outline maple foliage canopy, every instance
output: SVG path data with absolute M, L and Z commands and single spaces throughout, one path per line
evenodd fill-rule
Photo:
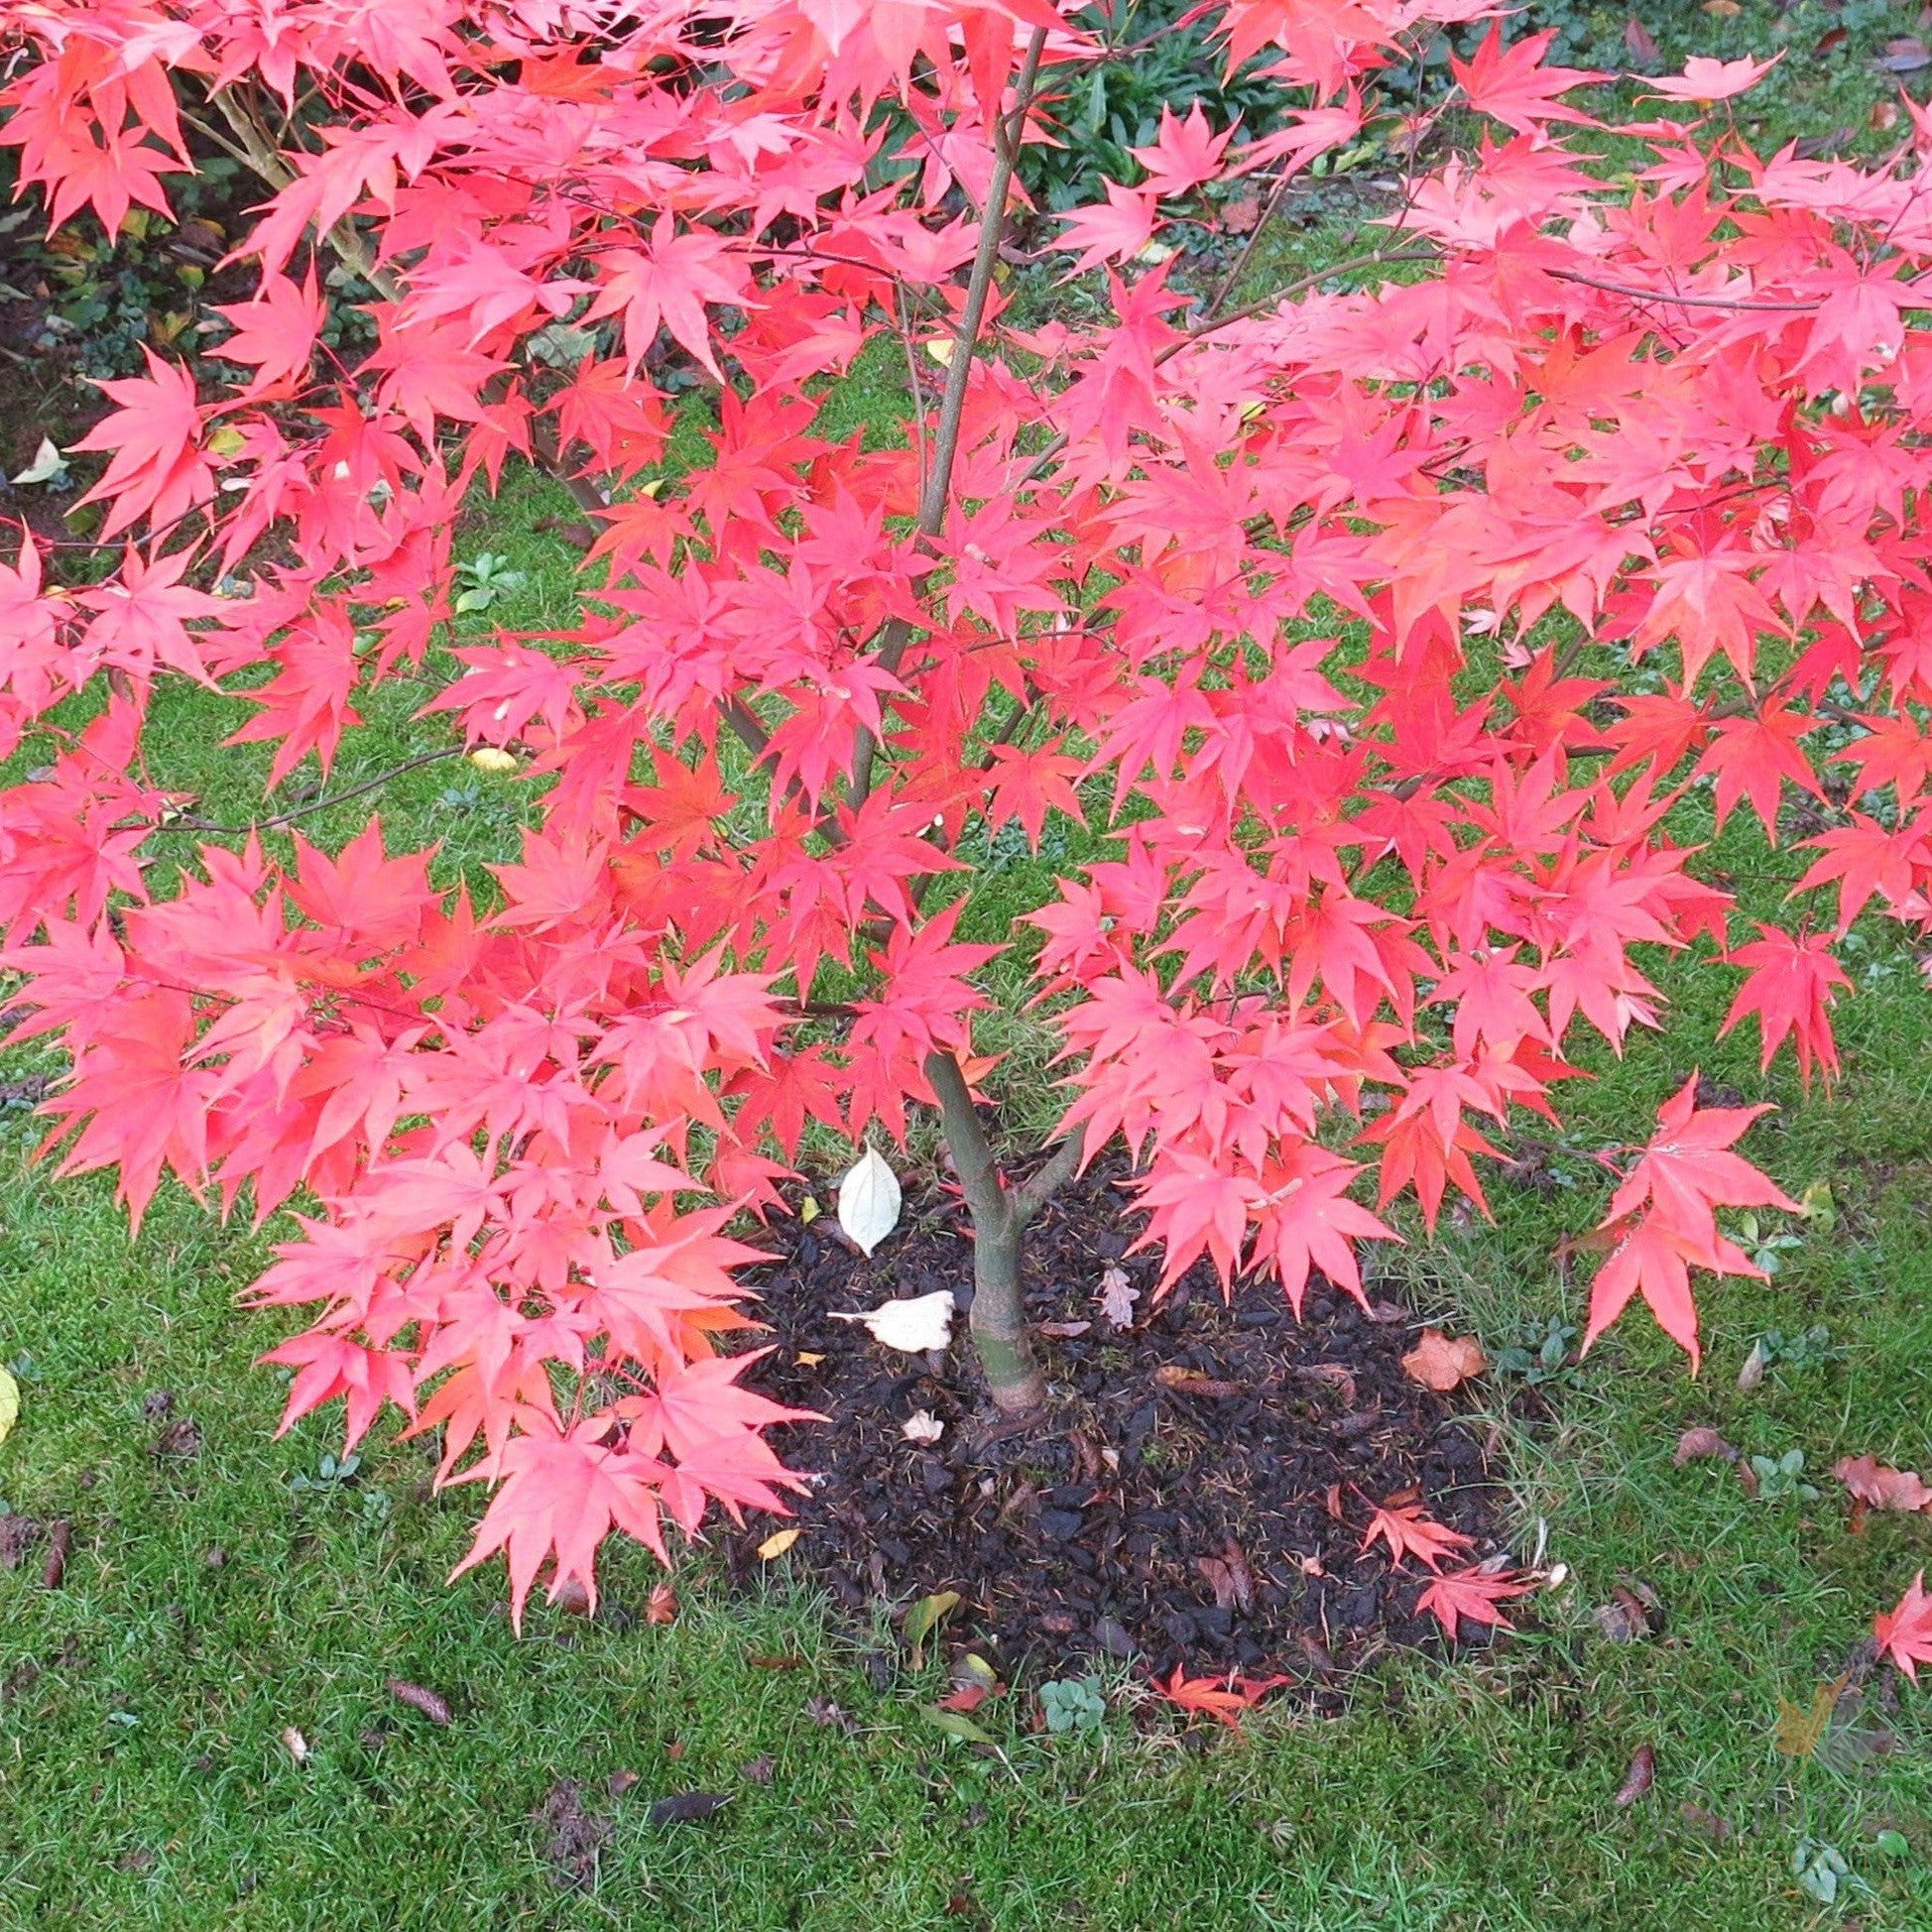
M 1918 926 L 1932 913 L 1932 536 L 1919 519 L 1932 456 L 1932 335 L 1914 325 L 1932 243 L 1925 122 L 1884 167 L 1754 154 L 1709 104 L 1750 83 L 1729 68 L 1675 78 L 1625 183 L 1592 171 L 1583 75 L 1496 28 L 1454 71 L 1458 141 L 1410 172 L 1364 261 L 1249 312 L 1189 293 L 1158 241 L 1212 181 L 1291 176 L 1381 115 L 1375 76 L 1419 36 L 1490 13 L 1481 0 L 1235 0 L 1213 9 L 1231 61 L 1264 57 L 1294 110 L 1266 138 L 1170 115 L 1133 180 L 1063 223 L 1055 244 L 1107 287 L 1104 317 L 1020 324 L 985 274 L 1016 187 L 1011 158 L 1097 50 L 1045 0 L 660 0 L 637 7 L 474 0 L 252 7 L 219 0 L 15 0 L 0 133 L 57 223 L 168 207 L 167 178 L 221 147 L 260 177 L 257 218 L 234 246 L 259 279 L 208 347 L 220 379 L 152 351 L 89 434 L 102 547 L 74 574 L 21 530 L 0 552 L 0 752 L 42 734 L 44 767 L 0 795 L 0 915 L 26 1035 L 58 1034 L 73 1068 L 53 1105 L 67 1169 L 112 1168 L 137 1218 L 163 1176 L 299 1216 L 252 1298 L 299 1311 L 290 1419 L 343 1397 L 352 1441 L 388 1406 L 442 1436 L 445 1475 L 491 1486 L 475 1556 L 506 1553 L 514 1592 L 593 1585 L 598 1541 L 781 1503 L 789 1477 L 763 1436 L 785 1412 L 740 1386 L 737 1208 L 770 1208 L 808 1128 L 899 1137 L 948 1065 L 979 1089 L 988 946 L 958 937 L 961 838 L 1072 814 L 1110 833 L 1014 934 L 1058 1044 L 1083 1157 L 1125 1140 L 1168 1283 L 1198 1260 L 1274 1274 L 1298 1309 L 1314 1269 L 1350 1291 L 1400 1197 L 1432 1227 L 1516 1109 L 1549 1114 L 1579 1046 L 1660 1024 L 1641 954 L 1707 942 L 1743 974 L 1731 1019 L 1830 1079 L 1836 943 L 1870 904 Z M 377 686 L 409 675 L 465 746 L 519 756 L 543 819 L 483 896 L 432 885 L 429 852 L 390 852 L 380 822 L 334 853 L 281 833 L 189 840 L 142 762 L 149 707 L 176 680 L 222 691 L 278 785 L 311 755 L 326 774 Z M 1691 1270 L 1751 1274 L 1715 1212 L 1784 1199 L 1734 1147 L 1751 1112 L 1698 1107 L 1688 1087 L 1616 1165 L 1591 1335 L 1639 1295 L 1695 1356 Z M 450 637 L 458 510 L 517 458 L 566 478 L 597 528 L 571 627 Z M 1674 825 L 1749 812 L 1775 843 L 1794 793 L 1819 813 L 1789 920 L 1747 928 Z M 824 400 L 869 344 L 898 339 L 947 372 L 947 398 L 875 446 L 825 427 Z M 331 264 L 370 290 L 367 354 L 323 340 Z M 677 393 L 707 397 L 706 461 L 668 461 Z

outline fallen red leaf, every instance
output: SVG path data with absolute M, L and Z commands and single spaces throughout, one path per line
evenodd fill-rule
M 1387 1545 L 1391 1563 L 1399 1564 L 1411 1554 L 1432 1571 L 1438 1570 L 1443 1559 L 1458 1547 L 1473 1547 L 1473 1539 L 1431 1519 L 1417 1503 L 1373 1507 L 1371 1523 L 1360 1547 L 1365 1553 L 1379 1538 Z
M 1924 1574 L 1921 1570 L 1893 1613 L 1879 1615 L 1874 1621 L 1874 1638 L 1879 1648 L 1906 1676 L 1916 1679 L 1916 1664 L 1932 1661 L 1932 1600 L 1924 1591 Z
M 1513 1628 L 1497 1607 L 1503 1602 L 1528 1593 L 1533 1585 L 1508 1570 L 1476 1565 L 1437 1576 L 1417 1601 L 1417 1613 L 1427 1612 L 1434 1616 L 1452 1641 L 1459 1637 L 1461 1621 L 1509 1630 Z
M 1153 1680 L 1161 1694 L 1190 1713 L 1210 1715 L 1239 1733 L 1241 1715 L 1254 1708 L 1268 1692 L 1290 1681 L 1284 1675 L 1253 1680 L 1232 1675 L 1225 1680 L 1213 1677 L 1186 1678 L 1183 1665 L 1176 1664 L 1170 1681 Z

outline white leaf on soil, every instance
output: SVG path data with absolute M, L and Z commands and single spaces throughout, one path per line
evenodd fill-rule
M 929 1444 L 937 1442 L 944 1435 L 945 1425 L 928 1410 L 920 1409 L 915 1411 L 904 1422 L 902 1432 L 906 1439 L 914 1443 Z
M 863 1323 L 882 1345 L 906 1353 L 920 1353 L 949 1346 L 955 1302 L 950 1290 L 939 1290 L 920 1297 L 888 1301 L 874 1310 L 858 1312 L 828 1311 L 830 1318 Z
M 869 1146 L 856 1163 L 846 1172 L 839 1184 L 837 1211 L 841 1228 L 867 1258 L 892 1233 L 900 1218 L 902 1195 L 896 1175 L 877 1149 Z
M 30 485 L 50 482 L 62 475 L 65 469 L 64 454 L 49 437 L 44 436 L 31 465 L 16 475 L 12 480 L 17 485 Z

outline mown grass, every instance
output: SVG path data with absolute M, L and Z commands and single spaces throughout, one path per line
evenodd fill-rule
M 446 1584 L 479 1505 L 472 1492 L 432 1495 L 424 1445 L 376 1443 L 349 1483 L 321 1480 L 330 1430 L 315 1419 L 275 1440 L 283 1379 L 254 1360 L 277 1327 L 233 1305 L 277 1232 L 222 1227 L 172 1188 L 133 1240 L 100 1177 L 57 1183 L 29 1158 L 39 1130 L 20 1108 L 0 1114 L 0 1352 L 22 1381 L 23 1418 L 0 1452 L 0 1493 L 14 1510 L 75 1525 L 64 1583 L 43 1586 L 44 1542 L 0 1578 L 0 1926 L 632 1928 L 1277 1927 L 1318 1932 L 1797 1925 L 1820 1915 L 1789 1870 L 1803 1839 L 1836 1845 L 1860 1877 L 1845 1906 L 1866 1927 L 1932 1927 L 1932 1691 L 1906 1691 L 1806 1762 L 1772 1749 L 1777 1711 L 1833 1677 L 1932 1549 L 1925 1519 L 1880 1517 L 1853 1536 L 1826 1472 L 1846 1452 L 1923 1468 L 1932 1454 L 1924 1365 L 1932 1356 L 1932 1027 L 1915 958 L 1875 927 L 1842 1027 L 1847 1077 L 1830 1097 L 1758 1073 L 1750 1037 L 1715 1038 L 1735 978 L 1703 957 L 1662 963 L 1672 1029 L 1593 1066 L 1544 1189 L 1498 1179 L 1495 1223 L 1461 1218 L 1386 1262 L 1392 1283 L 1498 1351 L 1552 1315 L 1581 1319 L 1559 1245 L 1599 1217 L 1607 1185 L 1593 1152 L 1629 1139 L 1693 1067 L 1778 1105 L 1749 1148 L 1792 1193 L 1828 1182 L 1837 1224 L 1805 1227 L 1773 1282 L 1706 1294 L 1707 1368 L 1699 1381 L 1637 1312 L 1560 1389 L 1548 1428 L 1509 1432 L 1525 1556 L 1541 1540 L 1570 1581 L 1534 1602 L 1517 1636 L 1456 1658 L 1381 1657 L 1341 1720 L 1265 1710 L 1239 1740 L 1143 1720 L 1131 1674 L 1111 1678 L 1112 1712 L 1099 1735 L 1042 1741 L 991 1705 L 998 1756 L 944 1739 L 919 1713 L 939 1683 L 908 1671 L 887 1635 L 833 1625 L 785 1559 L 760 1601 L 727 1601 L 697 1563 L 669 1628 L 636 1621 L 655 1575 L 640 1551 L 612 1553 L 609 1612 L 588 1623 L 539 1608 L 513 1632 L 494 1568 Z M 395 848 L 439 838 L 438 879 L 484 881 L 532 814 L 528 787 L 447 760 L 302 818 L 303 835 L 333 848 L 380 808 Z M 192 691 L 171 700 L 155 769 L 223 825 L 260 813 L 261 748 L 214 749 L 241 707 Z M 527 580 L 494 618 L 564 625 L 575 612 L 568 552 L 536 525 L 570 508 L 542 480 L 515 474 L 465 547 L 502 552 Z M 1750 1500 L 1723 1464 L 1672 1465 L 1678 1431 L 1708 1421 L 1749 1454 L 1802 1448 L 1824 1500 Z M 395 686 L 373 709 L 323 798 L 448 743 L 445 724 L 412 718 L 427 687 Z M 607 1827 L 582 1889 L 561 1889 L 537 1812 L 561 1779 Z M 1044 891 L 1050 862 L 988 853 L 967 923 L 997 937 Z M 1835 1355 L 1739 1392 L 1735 1374 L 1758 1334 L 1827 1324 Z M 1612 1643 L 1590 1613 L 1631 1578 L 1657 1592 L 1666 1622 L 1651 1640 Z M 1783 865 L 1735 824 L 1712 856 L 1768 906 Z M 842 428 L 890 423 L 899 377 L 881 363 L 841 393 Z M 1258 274 L 1294 275 L 1337 239 L 1321 225 L 1258 250 Z M 733 1794 L 708 1824 L 652 1826 L 649 1800 L 689 1789 Z M 156 1456 L 161 1390 L 200 1431 L 197 1456 Z M 1613 1801 L 1634 1750 L 1655 1748 L 1655 1787 L 1627 1809 Z M 391 1677 L 435 1689 L 454 1714 L 442 1730 L 387 1691 Z M 33 1047 L 6 1056 L 9 1076 L 58 1065 Z M 1034 1036 L 1010 1013 L 995 1024 L 1021 1058 Z M 1888 1826 L 1911 1848 L 1890 1863 L 1874 1840 Z
M 1751 1502 L 1722 1465 L 1671 1466 L 1678 1430 L 1708 1420 L 1749 1452 L 1804 1447 L 1813 1473 L 1852 1450 L 1922 1464 L 1932 1288 L 1923 1211 L 1931 1166 L 1923 998 L 1901 968 L 1847 1011 L 1848 1080 L 1831 1102 L 1789 1095 L 1752 1149 L 1790 1188 L 1830 1180 L 1838 1229 L 1789 1253 L 1774 1284 L 1708 1295 L 1709 1368 L 1698 1383 L 1639 1316 L 1591 1356 L 1548 1431 L 1515 1439 L 1527 1551 L 1538 1516 L 1571 1584 L 1536 1601 L 1531 1628 L 1486 1653 L 1382 1659 L 1340 1721 L 1263 1713 L 1244 1742 L 1136 1727 L 1124 1681 L 1103 1735 L 1061 1743 L 1025 1737 L 993 1706 L 999 1759 L 943 1740 L 918 1713 L 937 1685 L 904 1670 L 887 1638 L 837 1630 L 784 1573 L 764 1601 L 728 1603 L 699 1573 L 667 1630 L 537 1610 L 516 1636 L 492 1571 L 447 1586 L 476 1499 L 429 1495 L 423 1446 L 378 1446 L 349 1485 L 321 1485 L 322 1422 L 273 1441 L 281 1380 L 251 1361 L 270 1329 L 232 1306 L 263 1249 L 171 1192 L 135 1243 L 98 1180 L 52 1186 L 26 1162 L 34 1128 L 16 1114 L 1 1133 L 0 1342 L 23 1375 L 24 1418 L 0 1458 L 10 1506 L 77 1529 L 63 1587 L 40 1586 L 41 1549 L 0 1582 L 0 1923 L 30 1925 L 943 1927 L 964 1921 L 1004 1926 L 1596 1927 L 1803 1923 L 1786 1865 L 1802 1836 L 1835 1843 L 1875 1890 L 1854 1904 L 1868 1926 L 1932 1923 L 1932 1727 L 1922 1691 L 1863 1722 L 1889 1735 L 1884 1756 L 1793 1764 L 1770 1748 L 1780 1697 L 1804 1704 L 1927 1554 L 1923 1520 L 1877 1519 L 1854 1538 L 1836 1503 Z M 1593 1219 L 1603 1187 L 1587 1182 L 1552 1206 L 1533 1191 L 1497 1188 L 1498 1226 L 1465 1226 L 1397 1264 L 1410 1293 L 1500 1347 L 1527 1320 L 1578 1308 L 1552 1258 L 1556 1237 Z M 1745 1050 L 1707 1046 L 1726 975 L 1696 966 L 1678 977 L 1681 1031 L 1612 1068 L 1576 1110 L 1578 1144 L 1622 1136 L 1695 1058 L 1753 1095 L 1764 1088 Z M 613 1825 L 588 1893 L 556 1889 L 533 1812 L 564 1777 Z M 1756 1334 L 1827 1322 L 1843 1355 L 1738 1394 L 1732 1378 Z M 1668 1620 L 1653 1641 L 1611 1644 L 1588 1614 L 1626 1577 L 1655 1588 Z M 157 1458 L 144 1401 L 163 1389 L 202 1432 L 198 1457 Z M 686 1789 L 734 1793 L 708 1825 L 650 1826 L 647 1800 Z M 647 1557 L 617 1553 L 610 1598 L 634 1615 L 654 1580 Z M 439 1731 L 384 1689 L 393 1675 L 442 1693 L 455 1721 Z M 1656 1748 L 1656 1787 L 1628 1811 L 1612 1800 L 1634 1749 Z M 1904 1831 L 1913 1857 L 1891 1866 L 1872 1846 L 1880 1825 Z M 855 1728 L 813 1721 L 811 1700 L 831 1699 Z M 642 1781 L 614 1800 L 602 1781 L 625 1770 Z M 298 1766 L 282 1737 L 293 1726 L 310 1749 Z

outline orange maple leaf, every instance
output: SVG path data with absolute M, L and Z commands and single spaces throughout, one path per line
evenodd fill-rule
M 1177 1663 L 1169 1681 L 1154 1680 L 1154 1686 L 1162 1695 L 1188 1712 L 1210 1715 L 1239 1733 L 1241 1714 L 1254 1708 L 1268 1692 L 1288 1682 L 1289 1678 L 1279 1675 L 1253 1680 L 1231 1674 L 1225 1681 L 1214 1677 L 1187 1678 L 1182 1665 Z
M 1371 1523 L 1360 1547 L 1365 1553 L 1379 1539 L 1386 1543 L 1392 1563 L 1399 1564 L 1411 1554 L 1433 1572 L 1438 1570 L 1443 1559 L 1457 1547 L 1474 1547 L 1473 1539 L 1433 1520 L 1418 1504 L 1372 1506 Z

